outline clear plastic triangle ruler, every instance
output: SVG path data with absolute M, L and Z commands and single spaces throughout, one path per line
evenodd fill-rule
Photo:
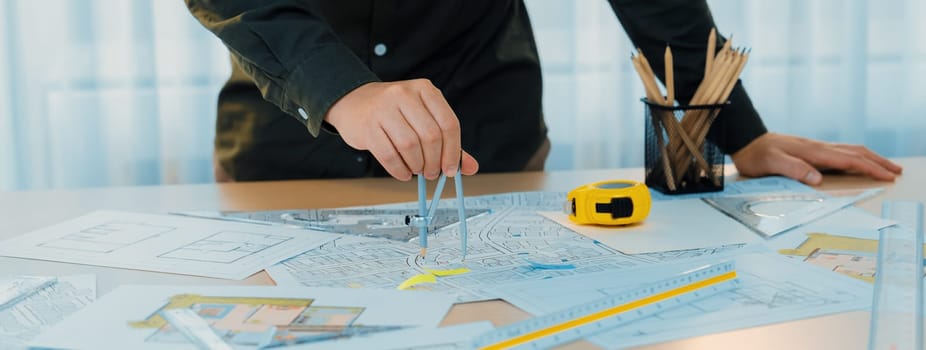
M 878 248 L 878 255 L 869 338 L 869 349 L 923 349 L 923 241 L 923 203 L 910 201 L 885 201 L 882 206 L 882 218 L 898 221 L 898 225 L 891 226 L 881 230 Z
M 771 237 L 825 216 L 845 207 L 849 206 L 858 201 L 878 193 L 882 189 L 871 189 L 854 196 L 838 197 L 832 197 L 822 193 L 776 193 L 741 195 L 702 199 L 707 203 L 765 237 Z
M 474 347 L 481 349 L 545 349 L 587 337 L 639 319 L 725 291 L 735 288 L 739 284 L 733 260 L 700 267 L 661 281 L 632 289 L 590 302 L 495 329 L 480 336 L 474 342 Z

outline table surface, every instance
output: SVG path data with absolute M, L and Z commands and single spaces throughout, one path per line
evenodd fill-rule
M 0 192 L 0 239 L 6 239 L 99 209 L 151 212 L 194 210 L 264 210 L 306 208 L 328 208 L 416 201 L 417 189 L 415 181 L 400 182 L 390 178 L 368 178 L 340 180 L 303 180 L 245 183 L 94 188 L 90 189 L 46 191 Z M 644 349 L 707 349 L 747 347 L 753 349 L 817 348 L 863 349 L 867 345 L 869 312 L 851 312 L 834 315 L 714 334 L 648 346 Z M 122 284 L 229 285 L 233 284 L 272 285 L 272 281 L 264 271 L 242 281 L 235 281 L 42 261 L 0 257 L 0 275 L 26 274 L 53 275 L 92 273 L 97 275 L 99 296 Z M 566 191 L 585 183 L 610 179 L 643 179 L 643 169 L 618 169 L 481 174 L 464 179 L 467 196 L 520 191 Z M 826 175 L 821 190 L 836 191 L 883 187 L 884 192 L 859 204 L 864 209 L 877 215 L 884 199 L 900 199 L 926 201 L 926 187 L 916 184 L 916 174 L 926 173 L 926 157 L 894 159 L 904 166 L 904 174 L 894 183 L 873 181 L 858 175 Z M 446 325 L 488 319 L 499 326 L 530 317 L 530 315 L 500 300 L 456 305 L 442 323 Z M 735 170 L 729 165 L 727 182 L 738 180 Z M 584 348 L 592 345 L 582 342 L 573 344 L 568 348 Z M 453 191 L 445 191 L 444 197 L 453 197 Z

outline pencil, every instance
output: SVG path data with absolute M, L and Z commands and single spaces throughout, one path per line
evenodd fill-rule
M 673 58 L 671 48 L 667 43 L 664 56 L 665 79 L 666 89 L 666 105 L 670 107 L 674 105 L 675 97 L 675 92 Z
M 716 28 L 711 28 L 708 40 L 707 47 L 705 67 L 704 71 L 704 75 L 706 78 L 712 68 L 714 60 L 716 48 Z
M 658 113 L 663 114 L 663 120 L 665 123 L 665 115 L 660 111 L 650 109 L 652 115 L 651 122 L 652 123 L 663 165 L 663 173 L 668 188 L 672 191 L 676 190 L 675 180 L 669 160 L 668 148 L 662 136 L 662 128 L 659 121 L 655 116 Z M 659 95 L 658 88 L 651 74 L 646 74 L 641 61 L 646 61 L 641 50 L 639 57 L 631 54 L 631 58 L 633 66 L 643 82 L 647 97 L 652 103 L 656 103 Z M 665 127 L 667 134 L 670 134 L 670 129 Z M 670 139 L 672 135 L 667 135 Z
M 720 109 L 716 108 L 687 109 L 679 119 L 674 115 L 673 110 L 651 109 L 651 115 L 662 159 L 665 176 L 670 188 L 681 184 L 686 174 L 691 171 L 697 176 L 699 167 L 715 184 L 719 184 L 719 178 L 705 158 L 702 149 L 708 132 Z M 720 49 L 715 48 L 719 39 L 716 28 L 711 28 L 708 37 L 704 74 L 687 105 L 692 106 L 716 105 L 724 103 L 729 97 L 736 85 L 748 59 L 748 49 L 732 48 L 732 35 L 726 39 Z M 674 59 L 671 47 L 667 44 L 664 56 L 664 84 L 666 91 L 663 96 L 653 70 L 641 49 L 637 47 L 637 55 L 631 55 L 633 66 L 643 83 L 648 101 L 670 107 L 675 105 Z M 693 161 L 697 166 L 692 166 Z

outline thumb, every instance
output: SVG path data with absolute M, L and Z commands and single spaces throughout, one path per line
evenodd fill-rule
M 473 175 L 478 171 L 479 165 L 475 158 L 471 155 L 465 151 L 462 151 L 461 162 L 461 173 L 464 175 Z
M 822 174 L 813 166 L 802 159 L 788 155 L 787 155 L 781 160 L 782 164 L 773 167 L 773 169 L 779 169 L 780 174 L 808 185 L 819 185 L 822 181 Z

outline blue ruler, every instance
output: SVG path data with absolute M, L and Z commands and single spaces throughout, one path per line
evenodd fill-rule
M 594 301 L 499 328 L 479 336 L 474 342 L 474 347 L 482 349 L 545 349 L 587 337 L 648 316 L 710 296 L 722 291 L 726 291 L 739 286 L 734 261 L 726 261 L 720 263 L 703 266 L 658 282 L 619 293 Z
M 923 203 L 908 201 L 885 201 L 882 206 L 882 218 L 898 221 L 898 224 L 881 230 L 878 249 L 878 256 L 869 339 L 869 349 L 923 349 Z

